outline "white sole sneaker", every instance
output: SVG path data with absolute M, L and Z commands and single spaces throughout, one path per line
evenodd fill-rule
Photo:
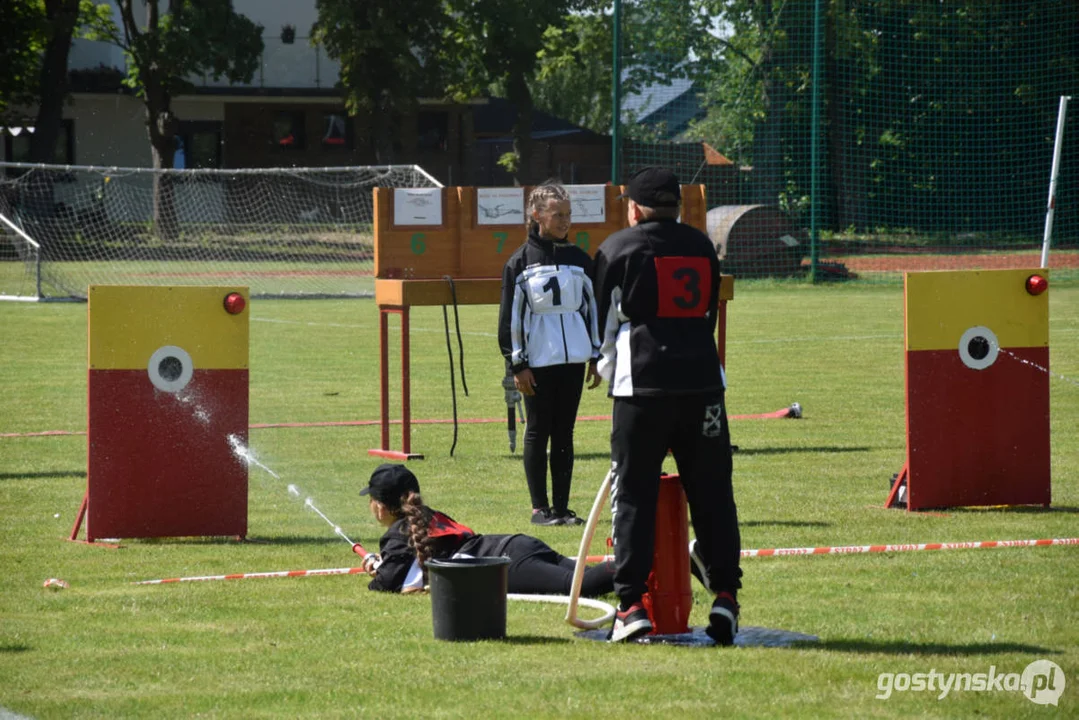
M 616 616 L 608 641 L 614 643 L 628 641 L 642 636 L 652 631 L 653 626 L 647 615 L 643 610 L 631 614 L 639 616 L 629 622 L 623 621 Z
M 695 538 L 689 542 L 689 556 L 691 564 L 691 572 L 706 589 L 710 589 L 707 579 L 707 574 L 703 562 L 698 553 L 698 540 Z
M 732 645 L 738 631 L 738 614 L 725 607 L 713 605 L 709 618 L 709 625 L 705 633 L 714 640 L 717 645 L 726 646 Z

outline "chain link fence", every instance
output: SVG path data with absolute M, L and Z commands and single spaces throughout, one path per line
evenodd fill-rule
M 726 271 L 743 276 L 800 276 L 814 279 L 899 281 L 903 270 L 1039 267 L 1046 225 L 1051 170 L 1063 95 L 1079 97 L 1079 8 L 1073 0 L 992 1 L 826 0 L 623 0 L 614 4 L 614 68 L 617 78 L 612 180 L 622 182 L 639 167 L 656 164 L 675 168 L 684 181 L 706 183 L 713 235 L 726 247 Z M 1049 265 L 1055 280 L 1079 280 L 1079 103 L 1074 101 L 1061 144 Z

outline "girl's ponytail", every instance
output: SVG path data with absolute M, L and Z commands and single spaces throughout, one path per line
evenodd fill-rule
M 410 490 L 407 495 L 402 498 L 401 511 L 407 520 L 409 531 L 409 544 L 415 549 L 417 560 L 424 571 L 426 577 L 426 563 L 431 557 L 432 552 L 431 543 L 428 534 L 428 527 L 429 519 L 423 509 L 423 501 L 420 494 Z

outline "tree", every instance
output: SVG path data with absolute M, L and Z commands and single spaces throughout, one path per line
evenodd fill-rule
M 174 96 L 194 89 L 187 77 L 203 74 L 218 78 L 225 77 L 234 83 L 249 83 L 257 68 L 263 47 L 261 36 L 262 26 L 233 11 L 231 0 L 168 0 L 163 14 L 159 0 L 117 0 L 123 29 L 111 28 L 107 38 L 123 50 L 127 59 L 127 77 L 125 82 L 144 102 L 154 168 L 172 168 L 178 122 L 171 105 Z M 154 219 L 160 233 L 168 237 L 176 233 L 176 220 L 170 182 L 161 175 L 155 175 L 154 200 Z M 136 15 L 136 4 L 145 6 L 145 23 L 140 23 Z
M 710 32 L 711 18 L 699 0 L 622 0 L 620 57 L 622 62 L 620 85 L 623 100 L 632 95 L 650 91 L 662 96 L 663 87 L 678 79 L 688 79 L 705 86 L 717 71 L 715 57 L 722 42 Z M 560 26 L 547 27 L 536 73 L 530 84 L 537 107 L 600 133 L 612 132 L 613 19 L 608 7 L 600 11 L 571 13 Z M 622 137 L 647 142 L 657 142 L 668 134 L 661 125 L 638 124 L 636 116 L 657 108 L 647 107 L 631 111 L 623 104 L 620 121 Z
M 0 25 L 0 66 L 3 70 L 0 74 L 0 122 L 7 124 L 17 119 L 10 115 L 12 108 L 32 104 L 36 96 L 38 60 L 43 44 L 44 31 L 42 14 L 37 0 L 0 0 L 0 16 L 4 17 Z
M 63 106 L 68 94 L 68 61 L 72 40 L 77 31 L 83 35 L 96 35 L 107 30 L 111 22 L 109 5 L 85 0 L 38 0 L 39 7 L 43 1 L 43 49 L 38 76 L 38 109 L 30 149 L 31 162 L 47 163 L 53 160 L 63 118 Z
M 110 12 L 108 4 L 84 0 L 0 0 L 0 66 L 5 69 L 0 75 L 0 122 L 26 122 L 21 109 L 36 105 L 35 131 L 30 137 L 30 161 L 43 163 L 52 162 L 62 120 L 63 104 L 68 92 L 68 57 L 73 37 L 99 33 L 106 29 Z M 15 118 L 13 107 L 20 108 L 20 115 Z
M 699 0 L 722 20 L 725 49 L 706 90 L 710 114 L 694 131 L 753 168 L 753 201 L 796 208 L 808 202 L 813 171 L 808 158 L 814 142 L 820 151 L 817 206 L 826 226 L 836 230 L 884 227 L 939 231 L 969 230 L 1038 232 L 1044 203 L 1044 175 L 1027 173 L 1033 158 L 1048 157 L 1058 98 L 1079 84 L 1079 18 L 1075 0 L 1033 0 L 1024 3 L 957 0 L 948 3 L 881 0 L 871 3 L 837 0 L 822 1 L 823 53 L 820 78 L 812 77 L 814 3 L 804 0 Z M 820 83 L 822 110 L 817 138 L 813 136 L 811 99 L 814 81 Z
M 430 0 L 316 0 L 318 18 L 312 29 L 312 41 L 325 49 L 329 57 L 340 62 L 341 85 L 345 98 L 346 107 L 350 113 L 367 112 L 373 120 L 372 148 L 378 162 L 388 164 L 393 161 L 393 136 L 396 129 L 395 117 L 412 107 L 419 96 L 430 93 L 441 95 L 445 91 L 437 90 L 438 65 L 428 60 L 434 57 L 440 38 L 451 22 L 443 3 Z
M 529 85 L 536 108 L 601 134 L 610 133 L 612 117 L 612 16 L 602 13 L 569 15 L 561 26 L 550 26 L 544 31 L 543 46 L 538 55 L 537 70 Z
M 531 130 L 534 101 L 529 83 L 536 71 L 547 28 L 564 26 L 567 16 L 574 11 L 593 10 L 598 3 L 592 0 L 545 0 L 541 2 L 522 2 L 518 0 L 448 0 L 455 23 L 447 31 L 442 49 L 443 62 L 457 72 L 449 85 L 450 91 L 457 96 L 467 97 L 485 93 L 494 83 L 505 89 L 506 97 L 516 109 L 517 115 L 513 130 L 513 152 L 502 162 L 514 175 L 515 182 L 523 185 L 535 181 L 531 169 Z

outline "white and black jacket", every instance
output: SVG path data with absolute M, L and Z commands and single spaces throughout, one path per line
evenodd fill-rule
M 695 228 L 672 219 L 647 220 L 611 235 L 598 248 L 595 260 L 595 286 L 603 343 L 597 371 L 610 382 L 609 394 L 615 397 L 683 395 L 718 392 L 726 388 L 715 340 L 720 279 L 719 266 L 714 246 L 708 236 Z
M 574 363 L 583 363 L 598 358 L 600 345 L 597 320 L 597 305 L 593 290 L 593 261 L 584 250 L 565 241 L 553 241 L 542 238 L 532 230 L 524 244 L 517 249 L 507 262 L 503 271 L 498 336 L 502 353 L 510 370 L 515 374 L 524 369 Z

